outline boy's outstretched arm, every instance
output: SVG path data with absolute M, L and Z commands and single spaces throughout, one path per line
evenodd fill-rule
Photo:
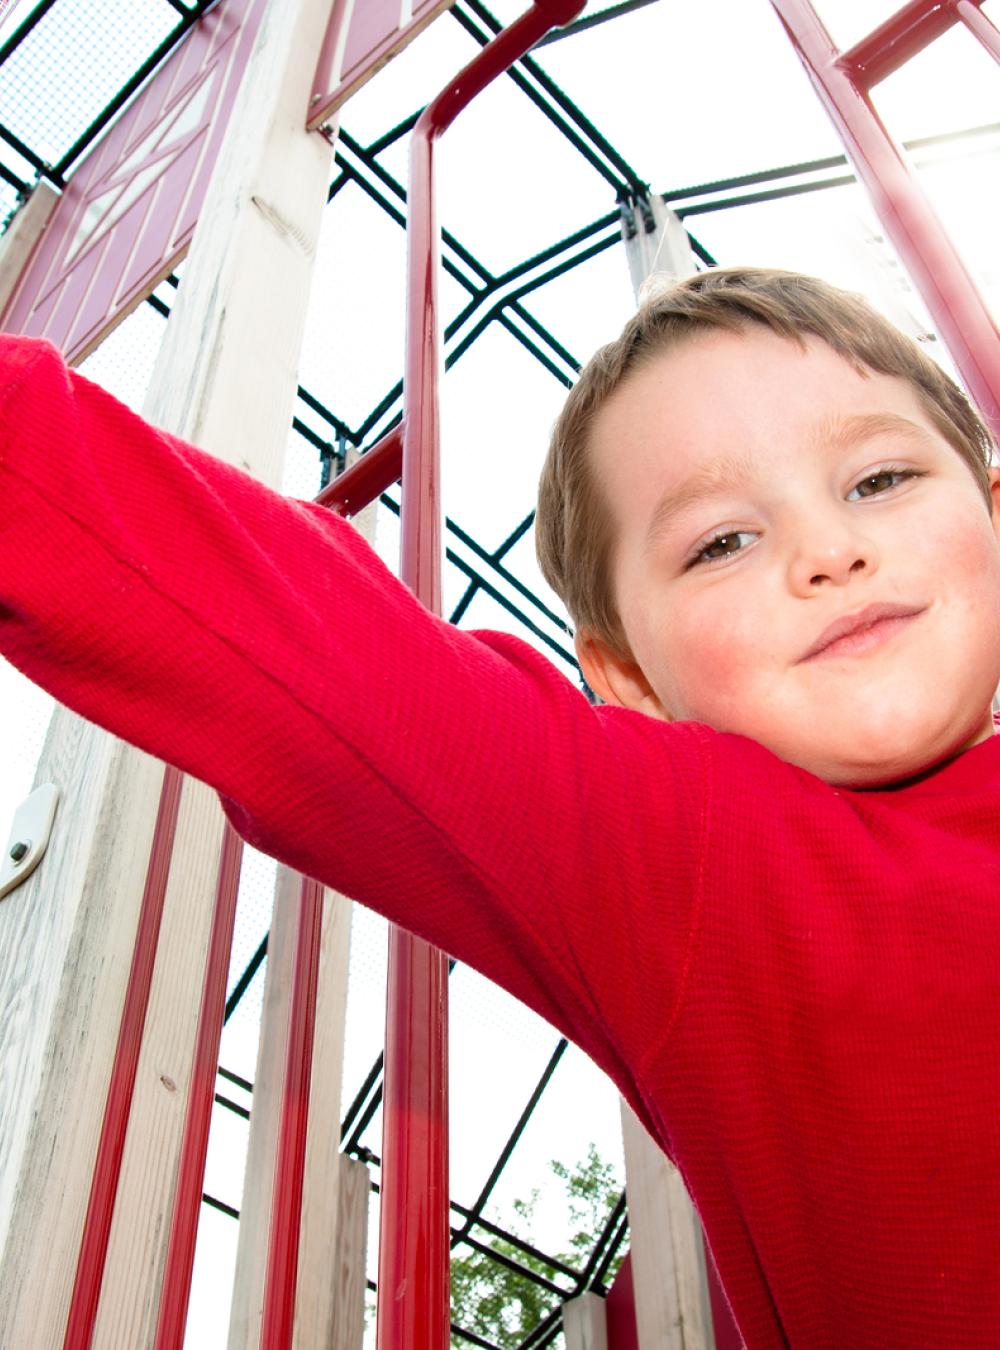
M 151 428 L 99 389 L 67 370 L 52 347 L 0 334 L 0 651 L 34 680 L 81 714 L 216 787 L 240 832 L 264 850 L 386 914 L 499 981 L 576 1039 L 619 1078 L 637 1050 L 620 1042 L 636 1037 L 645 1052 L 669 1030 L 690 946 L 706 826 L 705 732 L 589 705 L 543 657 L 510 636 L 464 634 L 424 612 L 351 527 L 321 507 L 285 500 L 229 466 Z M 650 926 L 660 935 L 652 969 Z

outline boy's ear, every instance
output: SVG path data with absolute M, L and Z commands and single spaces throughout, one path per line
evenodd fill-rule
M 1000 537 L 1000 467 L 992 466 L 989 470 L 990 489 L 992 502 L 992 518 L 995 533 Z
M 625 657 L 606 641 L 586 629 L 575 636 L 576 653 L 585 681 L 604 703 L 627 708 L 666 720 L 670 718 L 637 662 L 631 656 Z

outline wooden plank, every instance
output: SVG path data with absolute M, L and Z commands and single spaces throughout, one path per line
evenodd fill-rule
M 356 1218 L 360 1210 L 367 1214 L 368 1170 L 339 1155 L 339 1127 L 351 907 L 345 898 L 326 891 L 325 898 L 300 1239 L 297 1295 L 293 1344 L 296 1350 L 361 1345 L 349 1339 L 358 1325 L 363 1326 L 366 1220 Z M 268 947 L 261 1035 L 259 1042 L 228 1345 L 228 1350 L 256 1350 L 259 1345 L 277 1139 L 284 1084 L 285 1051 L 299 913 L 299 877 L 285 868 L 279 867 Z
M 243 1193 L 241 1203 L 236 1265 L 227 1350 L 256 1350 L 259 1345 L 268 1242 L 268 1230 L 277 1141 L 277 1125 L 283 1079 L 292 976 L 299 916 L 298 903 L 300 881 L 296 873 L 280 865 L 277 873 L 267 955 L 261 1027 L 254 1078 L 254 1090 Z
M 49 850 L 35 874 L 0 905 L 0 1225 L 0 1345 L 45 1350 L 61 1346 L 143 888 L 163 770 L 162 765 L 116 741 L 62 709 L 56 709 L 35 782 L 57 782 L 62 798 Z
M 94 1350 L 153 1345 L 166 1235 L 165 1216 L 170 1215 L 191 1070 L 201 989 L 224 821 L 214 792 L 192 779 L 184 780 L 174 850 L 165 900 L 155 969 L 123 1159 L 119 1194 L 113 1217 L 102 1296 L 94 1333 Z
M 633 1282 L 639 1350 L 715 1350 L 700 1223 L 678 1173 L 623 1100 L 622 1117 Z
M 301 1339 L 302 1350 L 361 1350 L 365 1336 L 366 1263 L 368 1219 L 371 1181 L 368 1166 L 341 1154 L 338 1161 L 339 1181 L 337 1203 L 338 1228 L 331 1272 L 329 1259 L 326 1280 L 331 1289 L 329 1325 L 321 1331 L 324 1338 L 311 1342 Z
M 356 1264 L 356 1254 L 341 1249 L 341 1194 L 340 1117 L 352 902 L 328 890 L 325 894 L 312 1073 L 309 1100 L 309 1125 L 305 1162 L 293 1350 L 308 1350 L 335 1344 L 331 1336 L 338 1317 L 337 1301 L 341 1273 Z M 331 1269 L 339 1276 L 331 1280 Z
M 0 239 L 0 315 L 2 315 L 42 235 L 60 196 L 57 190 L 44 180 L 40 180 L 16 212 L 7 229 Z
M 563 1309 L 563 1328 L 566 1346 L 566 1350 L 608 1350 L 607 1322 L 605 1300 L 594 1293 L 588 1292 L 565 1302 Z

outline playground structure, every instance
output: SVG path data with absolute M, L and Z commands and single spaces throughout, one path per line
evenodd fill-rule
M 129 858 L 126 867 L 117 864 L 125 914 L 132 916 L 131 926 L 107 914 L 114 930 L 141 934 L 111 958 L 97 954 L 102 943 L 91 933 L 89 959 L 106 972 L 107 1006 L 125 1004 L 125 1031 L 110 1038 L 106 1027 L 84 1028 L 106 1048 L 89 1052 L 96 1081 L 103 1074 L 111 1086 L 106 1114 L 103 1099 L 90 1109 L 90 1124 L 79 1127 L 75 1154 L 64 1140 L 44 1168 L 28 1154 L 38 1143 L 25 1136 L 18 1183 L 20 1200 L 11 1224 L 25 1253 L 9 1287 L 14 1291 L 42 1250 L 53 1254 L 45 1279 L 55 1327 L 61 1318 L 68 1331 L 54 1331 L 45 1344 L 180 1344 L 183 1333 L 209 1112 L 211 1108 L 239 870 L 238 841 L 219 824 L 213 834 L 203 825 L 212 808 L 207 801 L 168 770 L 160 791 L 150 795 L 157 773 L 147 764 L 130 763 L 120 750 L 99 749 L 88 733 L 62 731 L 64 742 L 76 736 L 72 757 L 56 734 L 50 742 L 49 761 L 76 764 L 81 786 L 98 760 L 117 807 L 110 821 L 107 805 L 90 807 L 104 852 L 106 832 L 116 833 Z M 254 1101 L 254 1128 L 259 1145 L 251 1144 L 251 1170 L 244 1205 L 245 1230 L 237 1279 L 237 1298 L 230 1344 L 276 1346 L 326 1344 L 305 1323 L 307 1302 L 323 1302 L 316 1294 L 322 1262 L 316 1251 L 335 1243 L 344 1263 L 344 1284 L 358 1289 L 359 1224 L 352 1208 L 367 1182 L 337 1159 L 309 1157 L 324 1110 L 330 1120 L 331 1101 L 319 1107 L 313 1067 L 313 1094 L 309 1093 L 311 1040 L 343 1020 L 323 1009 L 317 1018 L 316 1001 L 335 997 L 321 972 L 343 962 L 343 934 L 335 934 L 337 903 L 308 881 L 299 884 L 284 876 L 278 886 L 299 889 L 299 904 L 281 906 L 286 932 L 273 934 L 269 951 L 269 985 L 277 987 L 281 959 L 295 972 L 283 997 L 275 992 L 259 1063 L 276 1069 L 270 1090 L 258 1080 Z M 244 454 L 248 428 L 259 415 L 276 448 L 282 444 L 296 387 L 282 371 L 284 387 L 276 392 L 272 375 L 262 376 L 257 405 L 237 411 L 235 391 L 245 386 L 248 361 L 255 370 L 269 363 L 248 351 L 246 334 L 261 330 L 250 313 L 257 301 L 238 285 L 240 276 L 271 272 L 266 324 L 275 334 L 275 346 L 293 367 L 309 287 L 307 247 L 290 251 L 282 241 L 281 280 L 274 277 L 275 262 L 260 234 L 261 201 L 274 203 L 273 182 L 262 192 L 260 183 L 270 171 L 278 184 L 289 179 L 277 166 L 290 153 L 287 139 L 277 146 L 273 124 L 261 106 L 251 111 L 245 102 L 234 116 L 234 127 L 200 217 L 175 316 L 145 410 L 156 421 L 232 456 Z M 996 430 L 1000 422 L 1000 378 L 994 322 L 891 143 L 866 112 L 866 89 L 952 25 L 963 23 L 994 57 L 998 56 L 996 31 L 980 7 L 963 0 L 951 5 L 912 3 L 843 56 L 835 52 L 808 5 L 776 0 L 775 7 L 846 141 L 854 168 L 878 204 L 883 225 L 924 298 L 937 330 L 946 340 L 965 381 Z M 380 1344 L 442 1348 L 448 1342 L 447 1267 L 449 1228 L 443 1167 L 446 1145 L 442 1017 L 429 1014 L 444 1005 L 447 965 L 438 954 L 418 951 L 406 938 L 395 937 L 393 966 L 407 975 L 390 981 L 397 993 L 390 1011 L 386 1053 L 380 1289 L 394 1290 L 406 1284 L 407 1298 L 383 1299 L 379 1317 Z M 669 1229 L 680 1231 L 680 1201 L 670 1194 L 670 1181 L 661 1179 L 659 1228 L 654 1214 L 644 1238 L 635 1218 L 642 1205 L 632 1178 L 655 1165 L 642 1155 L 642 1140 L 632 1140 L 629 1184 L 633 1206 L 633 1269 L 637 1309 L 646 1291 L 662 1295 L 658 1311 L 639 1310 L 639 1344 L 667 1344 L 643 1317 L 666 1318 L 676 1345 L 712 1344 L 711 1317 L 695 1234 L 675 1239 L 675 1286 L 663 1307 L 661 1271 Z M 437 470 L 420 462 L 435 444 L 434 402 L 427 392 L 436 370 L 438 333 L 423 322 L 424 308 L 411 305 L 410 319 L 421 340 L 410 337 L 401 430 L 392 427 L 356 464 L 322 490 L 321 499 L 351 515 L 389 488 L 398 476 L 401 462 L 416 482 L 436 484 Z M 157 999 L 182 999 L 194 991 L 188 1006 L 201 1008 L 186 1051 L 171 1050 L 193 1066 L 183 1076 L 160 1071 L 155 1080 L 178 1100 L 170 1146 L 160 1145 L 165 1163 L 158 1210 L 145 1197 L 131 1201 L 135 1211 L 147 1205 L 145 1217 L 128 1227 L 129 1185 L 140 1197 L 153 1139 L 160 1139 L 162 1109 L 151 1095 L 144 1105 L 144 1083 L 142 1029 L 157 1026 Z M 329 62 L 343 61 L 345 34 L 327 21 L 329 6 L 302 4 L 300 16 L 287 5 L 279 23 L 275 10 L 256 49 L 256 75 L 266 68 L 273 74 L 276 106 L 304 107 L 301 52 L 323 49 Z M 591 229 L 589 249 L 608 248 L 618 240 L 618 217 L 623 220 L 636 280 L 645 272 L 673 220 L 633 173 L 619 184 L 620 208 Z M 440 580 L 427 570 L 440 552 L 436 493 L 411 490 L 404 475 L 404 576 L 430 607 L 440 607 Z M 288 240 L 290 217 L 304 237 L 315 239 L 320 207 L 329 182 L 329 138 L 303 129 L 304 116 L 295 130 L 298 199 L 294 205 L 282 197 L 282 231 L 270 230 Z M 433 256 L 434 227 L 411 230 L 411 295 L 432 296 L 437 267 Z M 577 1336 L 576 1345 L 597 1344 L 604 1334 L 602 1303 L 585 1289 L 567 1318 L 568 1336 Z M 29 891 L 51 885 L 62 848 L 68 861 L 82 856 L 81 838 L 55 845 L 34 879 L 17 893 L 20 912 L 8 901 L 0 920 L 24 911 Z M 157 986 L 153 960 L 159 930 L 158 967 L 174 941 L 187 955 L 189 971 L 173 988 Z M 575 7 L 536 4 L 523 24 L 525 46 L 530 46 L 550 23 L 570 20 Z M 38 1318 L 30 1302 L 39 1298 L 36 1285 L 5 1299 L 11 1345 L 26 1317 Z M 413 138 L 417 163 L 428 166 L 435 114 L 433 107 L 423 117 Z M 312 1313 L 327 1337 L 360 1335 L 356 1327 L 345 1328 L 332 1304 Z M 62 992 L 51 997 L 51 1021 L 41 1029 L 36 1058 L 51 1056 Z M 36 245 L 25 236 L 32 225 L 26 209 L 9 233 L 14 248 L 27 258 Z M 274 290 L 297 290 L 298 312 L 275 324 Z M 149 1242 L 149 1258 L 138 1272 L 125 1273 L 125 1243 Z M 184 888 L 188 909 L 174 915 L 171 935 L 171 888 L 180 888 L 180 858 L 189 871 Z M 554 366 L 552 336 L 527 326 L 530 343 Z M 497 74 L 515 53 L 517 23 L 500 42 L 501 54 L 490 74 Z M 415 205 L 428 186 L 418 175 L 410 179 L 410 220 L 426 221 Z M 79 1156 L 88 1150 L 100 1158 L 92 1180 L 78 1176 Z M 396 412 L 396 391 L 358 439 L 364 442 L 373 427 Z M 311 1225 L 321 1222 L 309 1211 L 312 1200 L 327 1205 L 328 1225 L 319 1238 Z M 355 163 L 371 169 L 372 154 L 341 135 Z M 527 1345 L 546 1345 L 558 1331 L 558 1314 Z M 73 1172 L 79 1218 L 61 1208 Z M 317 1176 L 338 1176 L 339 1194 L 323 1196 Z M 219 275 L 230 290 L 223 318 L 216 310 Z M 418 402 L 425 424 L 417 431 L 412 390 L 423 390 Z M 324 127 L 332 113 L 321 105 L 309 119 Z M 67 183 L 66 167 L 34 166 Z M 9 305 L 17 305 L 20 266 L 9 288 Z M 446 93 L 444 123 L 457 111 L 457 100 Z M 78 904 L 80 915 L 93 903 L 93 880 L 89 898 L 82 890 Z M 478 5 L 460 9 L 467 23 L 471 12 L 485 25 Z M 345 426 L 332 417 L 329 423 L 346 444 Z M 414 1120 L 434 1119 L 433 1130 L 415 1129 Z M 307 1143 L 303 1105 L 307 1101 L 312 1129 Z M 333 17 L 343 22 L 350 7 L 334 6 Z M 216 895 L 215 918 L 205 898 L 205 890 Z M 335 449 L 327 439 L 319 448 L 332 460 Z M 53 952 L 53 979 L 56 991 L 62 988 Z M 423 512 L 419 518 L 407 518 L 408 503 Z M 400 1091 L 404 1077 L 418 1104 Z M 715 261 L 694 241 L 702 263 Z M 274 467 L 261 464 L 255 470 L 273 478 Z M 691 259 L 674 257 L 673 267 L 682 269 Z M 125 796 L 137 818 L 119 808 Z M 721 1346 L 725 1334 L 720 1320 L 715 1336 Z M 172 1215 L 169 1233 L 157 1218 Z M 408 984 L 416 987 L 416 995 L 402 996 Z M 190 1079 L 190 1095 L 176 1089 Z M 351 1344 L 350 1339 L 329 1339 L 329 1344 Z M 620 1213 L 611 1232 L 621 1234 Z M 335 1094 L 331 1108 L 336 1119 L 339 1101 Z M 723 1312 L 716 1298 L 712 1305 L 721 1320 Z M 417 1064 L 427 1066 L 422 1074 L 409 1071 Z M 607 1243 L 596 1260 L 596 1270 L 606 1254 Z M 36 1074 L 45 1077 L 45 1065 L 36 1065 Z M 14 941 L 0 930 L 0 943 Z M 218 362 L 206 360 L 206 353 L 218 354 Z M 43 197 L 32 198 L 39 213 Z M 212 388 L 205 369 L 212 366 Z M 479 1219 L 479 1205 L 468 1222 Z M 234 183 L 253 182 L 253 190 Z M 247 176 L 227 179 L 225 173 Z

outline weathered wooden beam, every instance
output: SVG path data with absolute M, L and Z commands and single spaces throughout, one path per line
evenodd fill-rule
M 268 1242 L 268 1234 L 292 979 L 299 914 L 298 903 L 300 881 L 296 873 L 280 865 L 276 876 L 271 926 L 269 931 L 261 1025 L 254 1079 L 254 1092 L 240 1216 L 235 1277 L 230 1316 L 228 1350 L 255 1350 L 259 1345 Z
M 326 1281 L 331 1287 L 331 1295 L 325 1302 L 327 1322 L 317 1324 L 317 1339 L 310 1341 L 299 1332 L 298 1316 L 296 1320 L 295 1344 L 305 1350 L 362 1350 L 365 1334 L 366 1257 L 368 1217 L 371 1182 L 368 1166 L 341 1154 L 338 1160 L 337 1229 L 336 1242 L 327 1259 Z
M 563 1331 L 567 1350 L 608 1350 L 607 1322 L 605 1301 L 595 1293 L 588 1292 L 566 1302 L 563 1307 Z
M 339 1126 L 351 908 L 350 902 L 331 892 L 324 893 L 324 907 L 300 1237 L 293 1346 L 298 1350 L 337 1345 L 332 1329 L 354 1327 L 358 1314 L 355 1305 L 359 1296 L 363 1324 L 365 1227 L 350 1218 L 361 1205 L 367 1214 L 367 1168 L 362 1183 L 339 1152 Z M 285 1053 L 299 913 L 300 879 L 287 869 L 279 867 L 268 947 L 261 1035 L 258 1052 L 230 1324 L 228 1350 L 258 1350 L 260 1336 L 279 1121 L 284 1090 Z M 352 1188 L 361 1185 L 361 1200 Z
M 176 1173 L 190 1080 L 202 980 L 224 822 L 214 792 L 194 780 L 183 781 L 176 836 L 164 904 L 158 948 L 115 1209 L 93 1342 L 94 1348 L 153 1345 L 168 1222 L 173 1206 Z
M 0 1207 L 0 1345 L 56 1350 L 61 1346 L 150 850 L 163 767 L 57 707 L 35 780 L 56 782 L 62 795 L 49 850 L 36 872 L 0 904 Z
M 704 1247 L 699 1220 L 677 1170 L 659 1149 L 629 1107 L 622 1102 L 622 1117 L 632 1272 L 639 1350 L 715 1350 L 706 1273 Z
M 6 230 L 0 238 L 0 319 L 3 314 L 25 267 L 46 226 L 60 195 L 58 191 L 45 180 L 40 180 L 18 208 Z

